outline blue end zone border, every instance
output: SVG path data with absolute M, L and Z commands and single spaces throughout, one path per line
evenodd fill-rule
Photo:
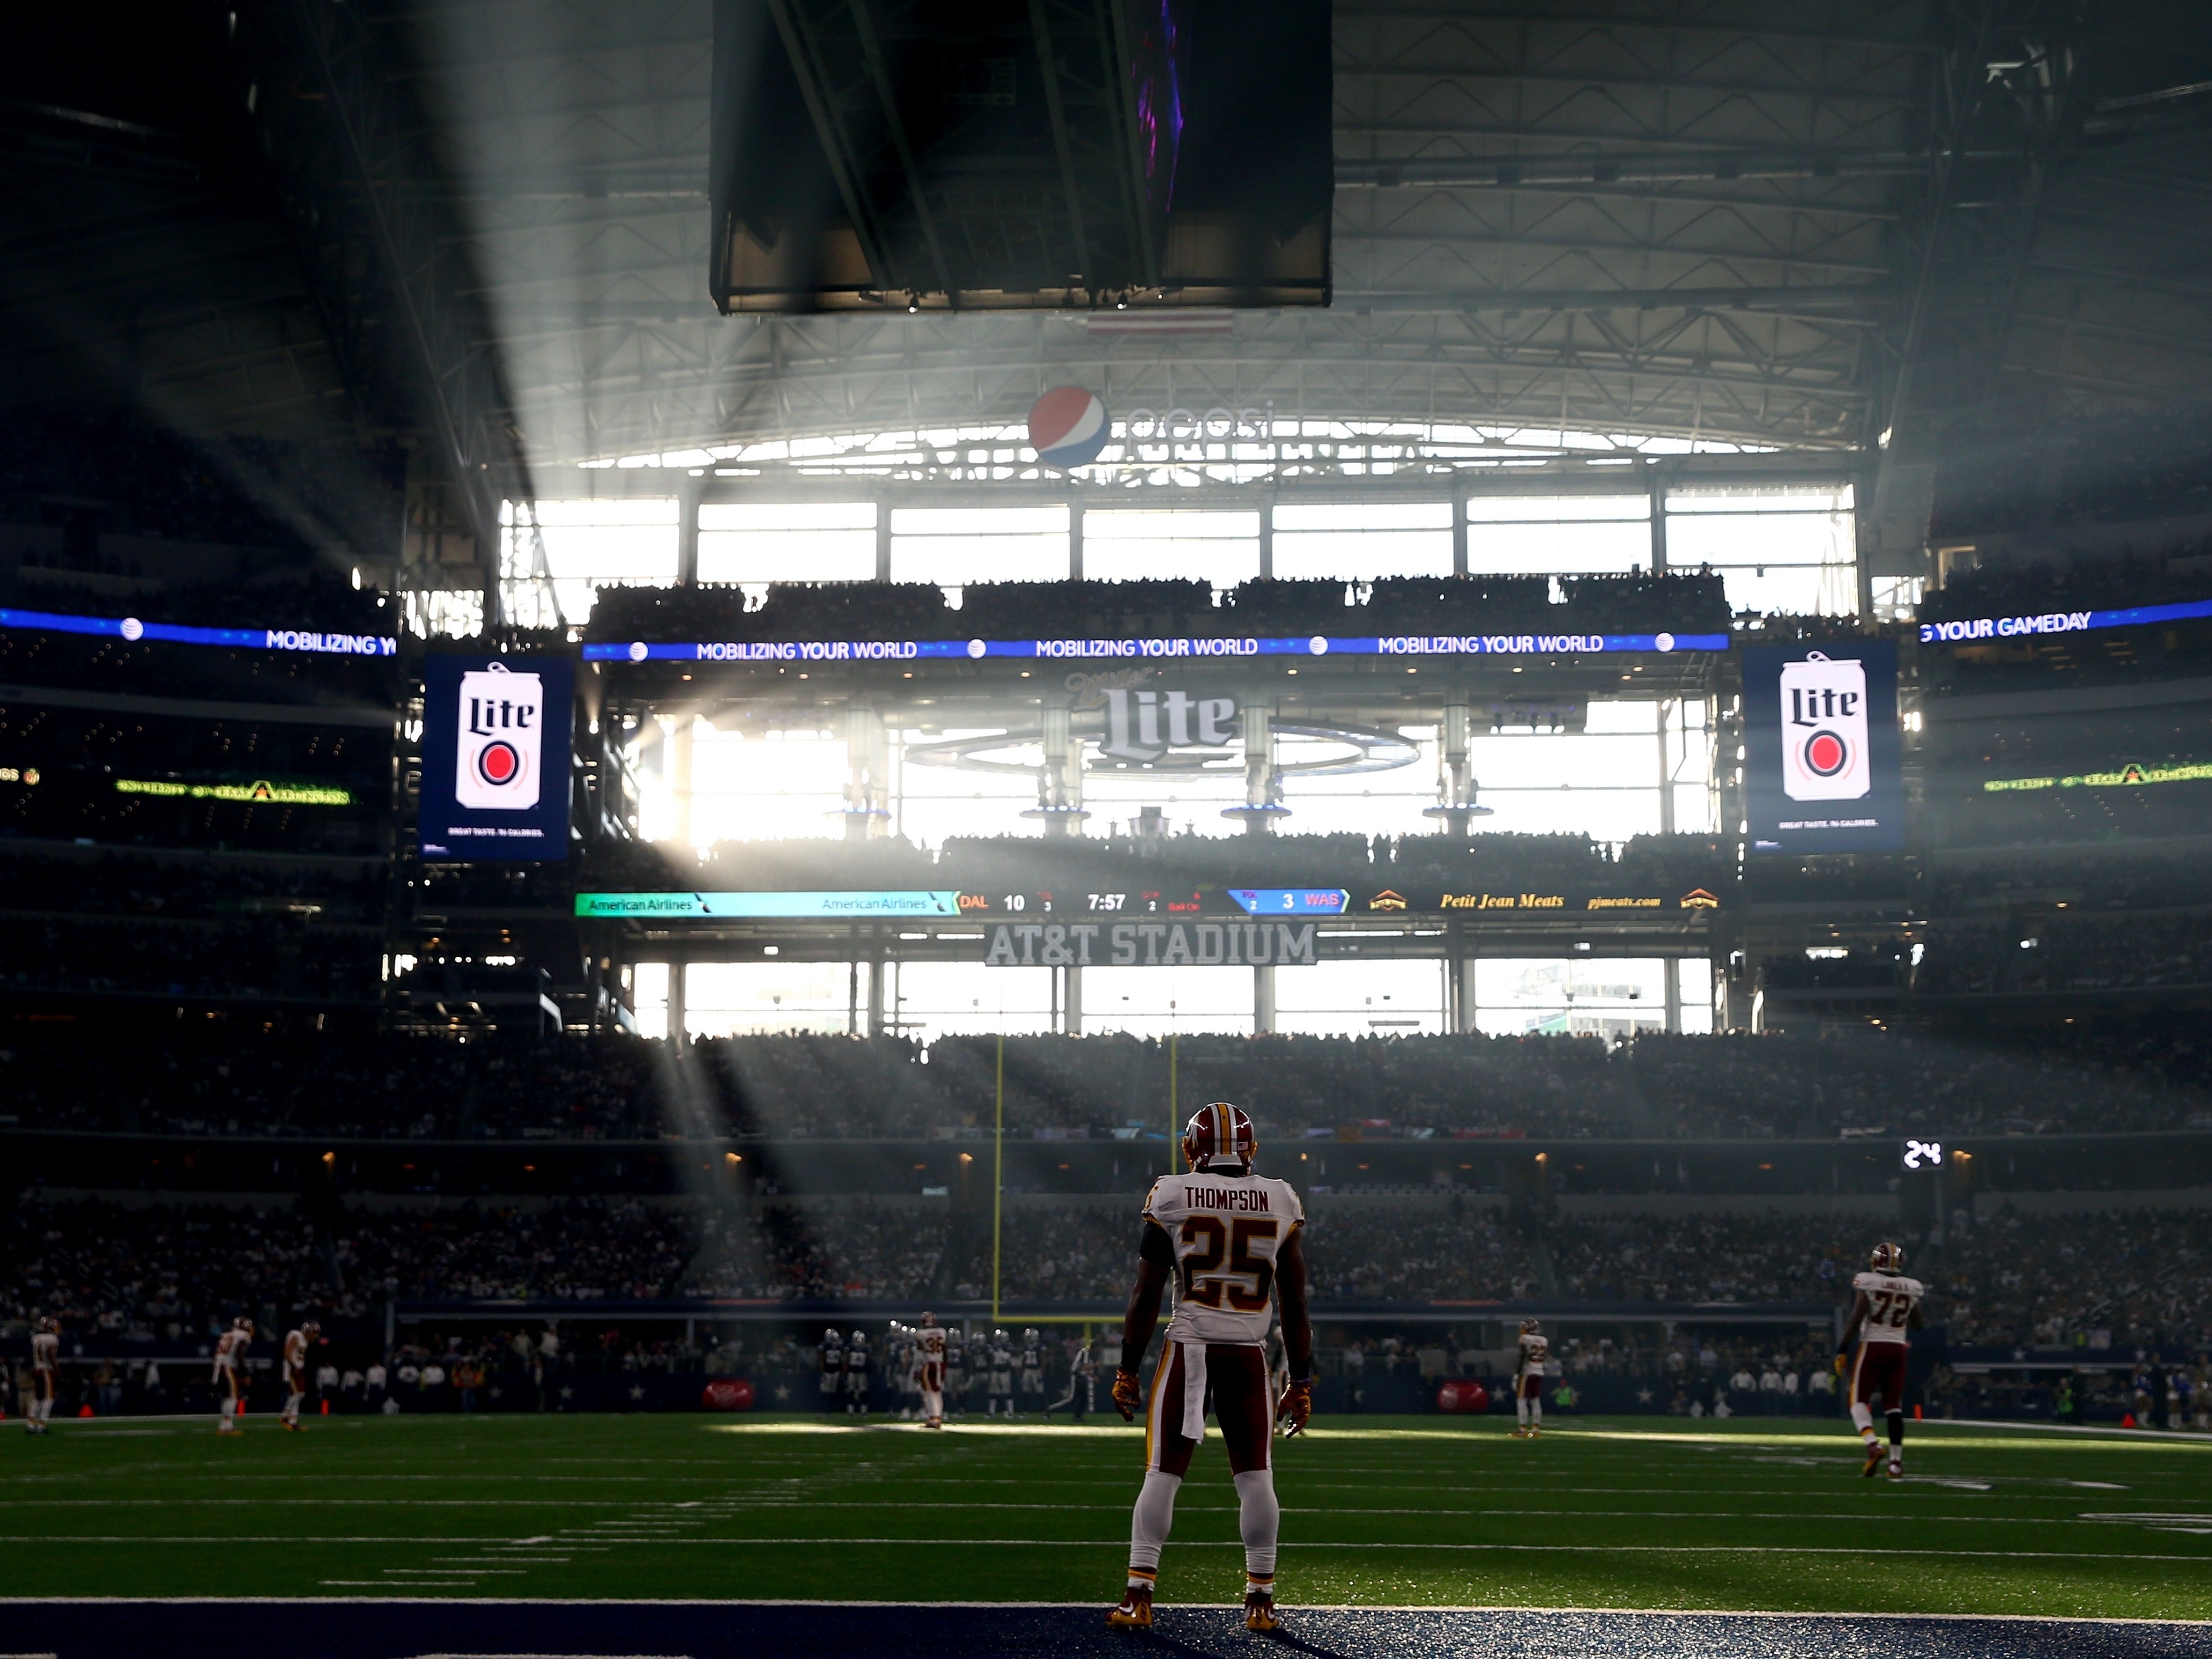
M 1219 1606 L 1164 1608 L 1151 1634 L 1107 1630 L 1102 1606 L 853 1603 L 209 1599 L 0 1601 L 9 1659 L 234 1659 L 254 1653 L 308 1659 L 748 1659 L 789 1654 L 866 1656 L 868 1659 L 1014 1659 L 1020 1656 L 1246 1656 L 1276 1650 L 1326 1659 L 1554 1659 L 1578 1654 L 1630 1659 L 2194 1659 L 2212 1656 L 2212 1624 L 1893 1615 L 1762 1614 L 1481 1608 L 1285 1609 L 1285 1631 L 1272 1638 L 1245 1632 L 1237 1609 Z

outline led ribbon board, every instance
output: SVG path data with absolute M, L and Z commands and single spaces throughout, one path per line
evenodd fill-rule
M 586 661 L 847 662 L 939 659 L 1138 659 L 1187 660 L 1277 657 L 1369 656 L 1400 657 L 1588 654 L 1728 650 L 1729 635 L 1660 633 L 1650 635 L 1529 634 L 1270 638 L 1061 639 L 1016 641 L 844 641 L 586 643 L 581 655 Z
M 1249 915 L 1340 915 L 1346 909 L 1348 893 L 1343 889 L 1328 890 L 1304 889 L 1279 890 L 1231 889 L 1228 896 Z
M 356 804 L 352 792 L 341 787 L 258 779 L 248 783 L 194 783 L 167 780 L 116 779 L 113 786 L 117 793 L 133 795 L 286 805 L 349 806 Z
M 1954 643 L 2154 624 L 2160 623 L 2212 617 L 2212 600 L 2121 609 L 2059 612 L 1921 623 L 1917 629 L 1921 643 Z
M 232 648 L 263 649 L 320 654 L 387 657 L 396 655 L 398 642 L 395 637 L 291 629 L 202 628 L 144 621 L 133 617 L 107 618 L 0 608 L 0 628 L 43 630 L 116 638 L 132 642 L 142 641 Z
M 845 891 L 579 893 L 575 899 L 575 915 L 580 918 L 661 920 L 846 919 L 872 917 L 959 917 L 959 892 L 950 890 Z

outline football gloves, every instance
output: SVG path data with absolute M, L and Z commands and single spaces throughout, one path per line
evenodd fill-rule
M 1126 1421 L 1131 1421 L 1142 1405 L 1142 1393 L 1139 1378 L 1136 1372 L 1127 1368 L 1117 1368 L 1111 1390 L 1113 1402 Z
M 1302 1432 L 1306 1427 L 1312 1411 L 1312 1382 L 1310 1378 L 1293 1378 L 1288 1383 L 1277 1406 L 1276 1417 L 1288 1425 L 1286 1433 L 1293 1435 Z
M 1834 1364 L 1834 1372 L 1839 1376 L 1844 1373 L 1848 1361 L 1848 1350 L 1839 1350 L 1835 1357 Z

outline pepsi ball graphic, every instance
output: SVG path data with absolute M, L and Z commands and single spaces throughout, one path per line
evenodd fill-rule
M 1064 386 L 1047 392 L 1034 405 L 1029 417 L 1029 437 L 1041 463 L 1062 471 L 1086 465 L 1096 459 L 1110 437 L 1107 410 L 1096 395 L 1080 386 Z

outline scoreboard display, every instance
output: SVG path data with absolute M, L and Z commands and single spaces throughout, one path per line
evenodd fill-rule
M 1500 921 L 1531 914 L 1656 916 L 1719 908 L 1718 896 L 1704 887 L 1677 894 L 1630 892 L 1455 891 L 1419 888 L 1358 890 L 1338 886 L 1254 888 L 1168 884 L 1115 887 L 1078 883 L 1066 885 L 914 890 L 587 892 L 576 895 L 575 915 L 595 919 L 850 921 L 874 919 L 1076 920 L 1127 918 L 1296 921 L 1413 913 L 1433 916 L 1472 912 L 1480 920 Z

